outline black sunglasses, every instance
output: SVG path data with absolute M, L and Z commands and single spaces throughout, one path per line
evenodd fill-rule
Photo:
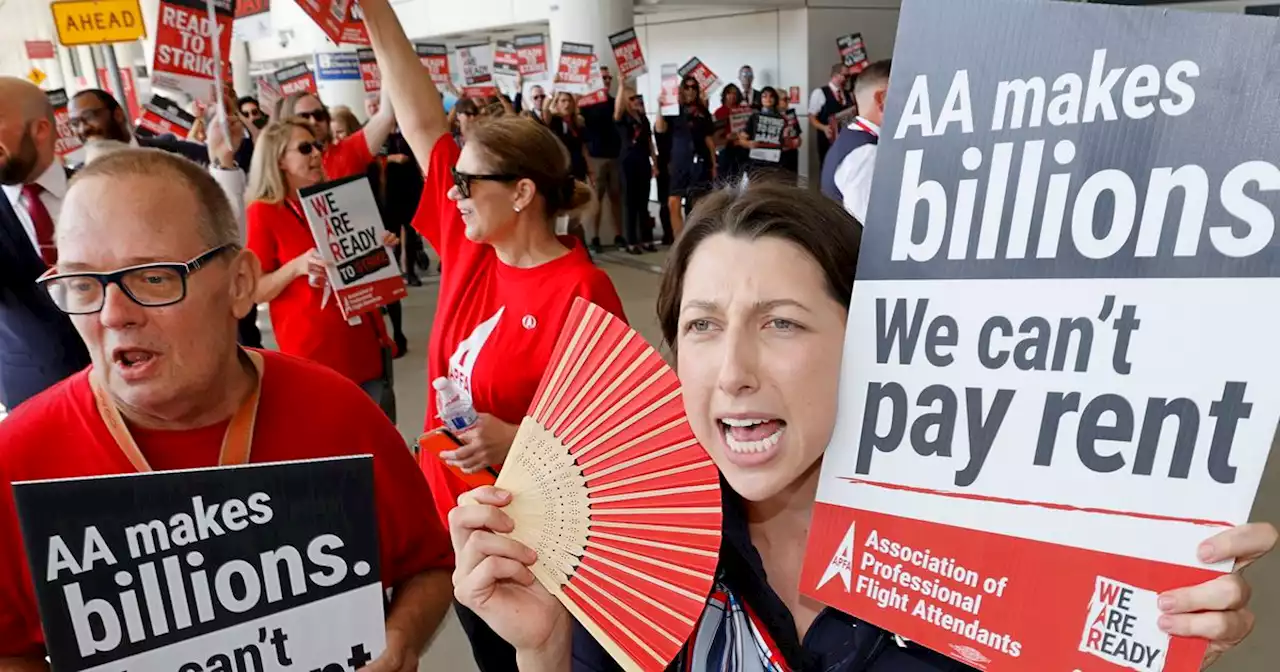
M 187 278 L 224 252 L 238 248 L 238 244 L 226 244 L 209 250 L 186 262 L 153 263 L 134 266 L 107 273 L 82 272 L 58 274 L 52 269 L 36 280 L 48 292 L 56 307 L 64 313 L 72 315 L 84 315 L 97 313 L 103 308 L 108 287 L 114 283 L 136 304 L 146 307 L 161 307 L 179 303 L 187 297 Z
M 455 187 L 457 188 L 462 198 L 466 199 L 471 197 L 471 184 L 475 181 L 489 181 L 509 183 L 514 182 L 520 179 L 518 175 L 504 174 L 493 174 L 489 175 L 473 174 L 461 172 L 454 168 L 452 172 Z
M 297 112 L 296 116 L 316 122 L 325 122 L 330 120 L 330 116 L 328 111 L 324 109 L 320 109 L 312 112 Z
M 300 154 L 304 156 L 309 156 L 314 151 L 321 151 L 320 143 L 304 141 L 297 145 L 296 150 Z

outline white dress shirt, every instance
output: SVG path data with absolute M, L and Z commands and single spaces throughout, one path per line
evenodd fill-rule
M 878 146 L 869 142 L 849 153 L 837 167 L 834 177 L 835 184 L 842 194 L 843 205 L 847 211 L 865 225 Z M 847 127 L 851 129 L 866 128 L 878 137 L 881 131 L 879 126 L 860 116 Z
M 62 164 L 55 160 L 34 182 L 44 189 L 39 197 L 56 226 L 60 216 L 62 203 L 68 189 L 68 180 Z M 23 190 L 24 185 L 3 185 L 3 190 L 26 233 L 36 253 L 41 254 L 35 227 L 29 216 Z

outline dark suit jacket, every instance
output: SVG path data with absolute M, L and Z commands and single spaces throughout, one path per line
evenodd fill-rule
M 178 139 L 170 134 L 155 136 L 136 136 L 137 144 L 142 147 L 155 148 L 180 155 L 200 165 L 209 165 L 209 159 L 207 149 L 204 145 Z M 253 149 L 253 141 L 246 137 L 237 151 L 235 156 L 236 162 L 247 174 L 249 170 Z
M 45 290 L 33 281 L 44 272 L 45 267 L 7 198 L 0 194 L 0 404 L 10 409 L 88 365 L 89 359 L 85 346 L 66 315 L 56 308 Z

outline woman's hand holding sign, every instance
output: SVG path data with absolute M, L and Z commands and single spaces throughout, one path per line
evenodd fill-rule
M 1252 591 L 1240 572 L 1275 548 L 1278 536 L 1276 527 L 1268 523 L 1252 523 L 1227 530 L 1202 543 L 1197 553 L 1201 562 L 1214 563 L 1235 558 L 1235 571 L 1199 585 L 1167 592 L 1160 596 L 1158 605 L 1165 614 L 1158 621 L 1159 628 L 1172 635 L 1209 639 L 1209 647 L 1201 669 L 1211 666 L 1223 653 L 1241 642 L 1254 628 L 1254 615 L 1247 607 Z

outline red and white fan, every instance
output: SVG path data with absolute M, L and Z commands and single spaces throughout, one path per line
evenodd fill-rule
M 718 560 L 722 516 L 718 471 L 692 432 L 685 415 L 679 381 L 660 356 L 640 335 L 601 307 L 579 298 L 572 308 L 528 416 L 523 421 L 496 485 L 513 493 L 513 502 L 504 509 L 516 523 L 511 536 L 539 553 L 532 571 L 625 670 L 663 670 L 675 656 L 693 631 L 711 588 Z

